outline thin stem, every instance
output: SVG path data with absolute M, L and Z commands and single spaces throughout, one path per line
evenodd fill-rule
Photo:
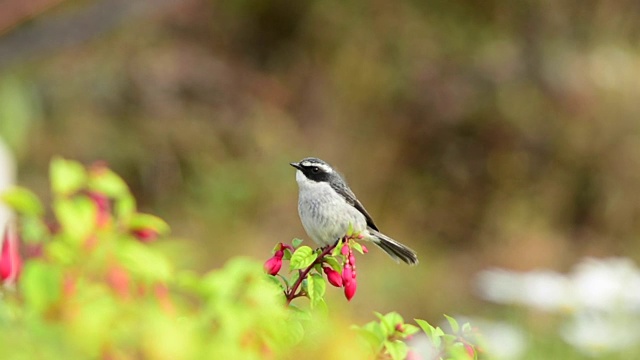
M 285 291 L 285 295 L 287 299 L 287 305 L 289 305 L 291 301 L 297 297 L 301 296 L 301 294 L 295 294 L 302 283 L 302 282 L 313 268 L 317 264 L 321 264 L 325 256 L 330 253 L 337 246 L 338 242 L 337 242 L 332 245 L 325 247 L 323 250 L 313 263 L 303 270 L 299 270 L 300 274 L 298 278 L 291 288 L 287 291 Z

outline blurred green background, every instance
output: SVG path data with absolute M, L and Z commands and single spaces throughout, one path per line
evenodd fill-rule
M 414 268 L 394 264 L 381 251 L 374 250 L 358 261 L 359 289 L 351 304 L 344 304 L 340 291 L 329 291 L 329 306 L 344 307 L 358 318 L 370 320 L 372 311 L 398 311 L 408 318 L 441 319 L 441 313 L 479 313 L 487 306 L 474 295 L 474 273 L 494 265 L 522 271 L 542 267 L 565 271 L 584 256 L 623 255 L 639 259 L 640 203 L 636 197 L 640 170 L 640 5 L 635 1 L 604 2 L 478 1 L 207 1 L 201 0 L 113 1 L 9 0 L 0 3 L 0 135 L 12 146 L 19 164 L 19 182 L 47 198 L 47 163 L 55 154 L 89 163 L 103 159 L 131 185 L 143 211 L 158 214 L 170 222 L 175 239 L 163 245 L 181 266 L 202 271 L 219 267 L 229 258 L 243 254 L 266 260 L 275 243 L 305 236 L 297 215 L 297 186 L 289 163 L 310 155 L 322 158 L 340 169 L 383 231 L 418 251 L 421 265 Z

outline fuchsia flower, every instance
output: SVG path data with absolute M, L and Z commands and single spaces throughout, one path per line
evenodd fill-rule
M 18 237 L 14 228 L 10 226 L 6 229 L 2 245 L 0 255 L 0 281 L 6 284 L 10 284 L 14 283 L 19 275 L 22 268 L 22 260 L 19 253 L 18 246 Z
M 141 228 L 143 229 L 137 229 L 132 231 L 132 234 L 139 240 L 143 243 L 147 243 L 155 241 L 158 237 L 158 233 L 155 230 L 146 228 Z
M 348 264 L 347 263 L 343 269 L 342 276 L 342 281 L 345 286 L 351 282 L 353 278 L 353 272 L 350 265 Z
M 342 274 L 342 282 L 344 286 L 344 293 L 347 300 L 351 300 L 355 294 L 357 286 L 356 278 L 355 263 L 355 257 L 351 248 L 346 244 L 342 247 L 341 252 L 346 258 Z
M 348 244 L 346 243 L 342 246 L 341 250 L 341 254 L 346 257 L 347 256 L 350 254 L 351 250 Z
M 130 294 L 131 280 L 129 272 L 124 268 L 116 264 L 111 266 L 108 270 L 106 276 L 106 280 L 109 285 L 116 294 L 123 298 L 128 298 Z
M 105 195 L 99 192 L 92 191 L 87 194 L 93 201 L 97 208 L 96 223 L 99 228 L 104 227 L 108 222 L 111 216 L 110 211 L 110 207 L 109 198 Z
M 345 296 L 349 302 L 354 296 L 356 291 L 357 285 L 357 283 L 354 278 L 353 281 L 352 281 L 346 285 L 345 284 L 344 291 Z
M 282 259 L 284 255 L 284 254 L 283 250 L 279 250 L 275 252 L 274 256 L 267 260 L 264 265 L 264 268 L 267 273 L 271 275 L 277 275 L 280 270 L 282 266 Z
M 465 351 L 470 358 L 473 359 L 475 358 L 475 349 L 470 344 L 466 344 L 466 342 L 464 345 Z
M 343 282 L 341 274 L 330 267 L 325 266 L 323 269 L 324 272 L 327 276 L 327 278 L 330 284 L 336 287 L 343 287 Z

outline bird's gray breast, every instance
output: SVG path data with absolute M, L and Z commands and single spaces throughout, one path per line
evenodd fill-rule
M 314 182 L 306 179 L 298 182 L 300 187 L 298 208 L 301 221 L 308 235 L 317 243 L 321 245 L 328 245 L 333 243 L 338 239 L 346 234 L 351 223 L 355 231 L 362 231 L 366 229 L 366 220 L 363 214 L 351 205 L 346 202 L 343 197 L 338 194 L 332 189 L 328 183 L 322 182 Z

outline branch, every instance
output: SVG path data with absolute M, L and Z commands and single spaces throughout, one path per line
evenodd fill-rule
M 337 245 L 339 241 L 338 241 L 332 245 L 326 246 L 320 254 L 313 263 L 303 270 L 299 270 L 299 277 L 293 285 L 288 291 L 285 291 L 285 295 L 287 299 L 287 305 L 289 305 L 292 300 L 302 295 L 296 293 L 302 282 L 313 268 L 317 264 L 322 264 L 324 257 L 332 252 L 332 251 Z

